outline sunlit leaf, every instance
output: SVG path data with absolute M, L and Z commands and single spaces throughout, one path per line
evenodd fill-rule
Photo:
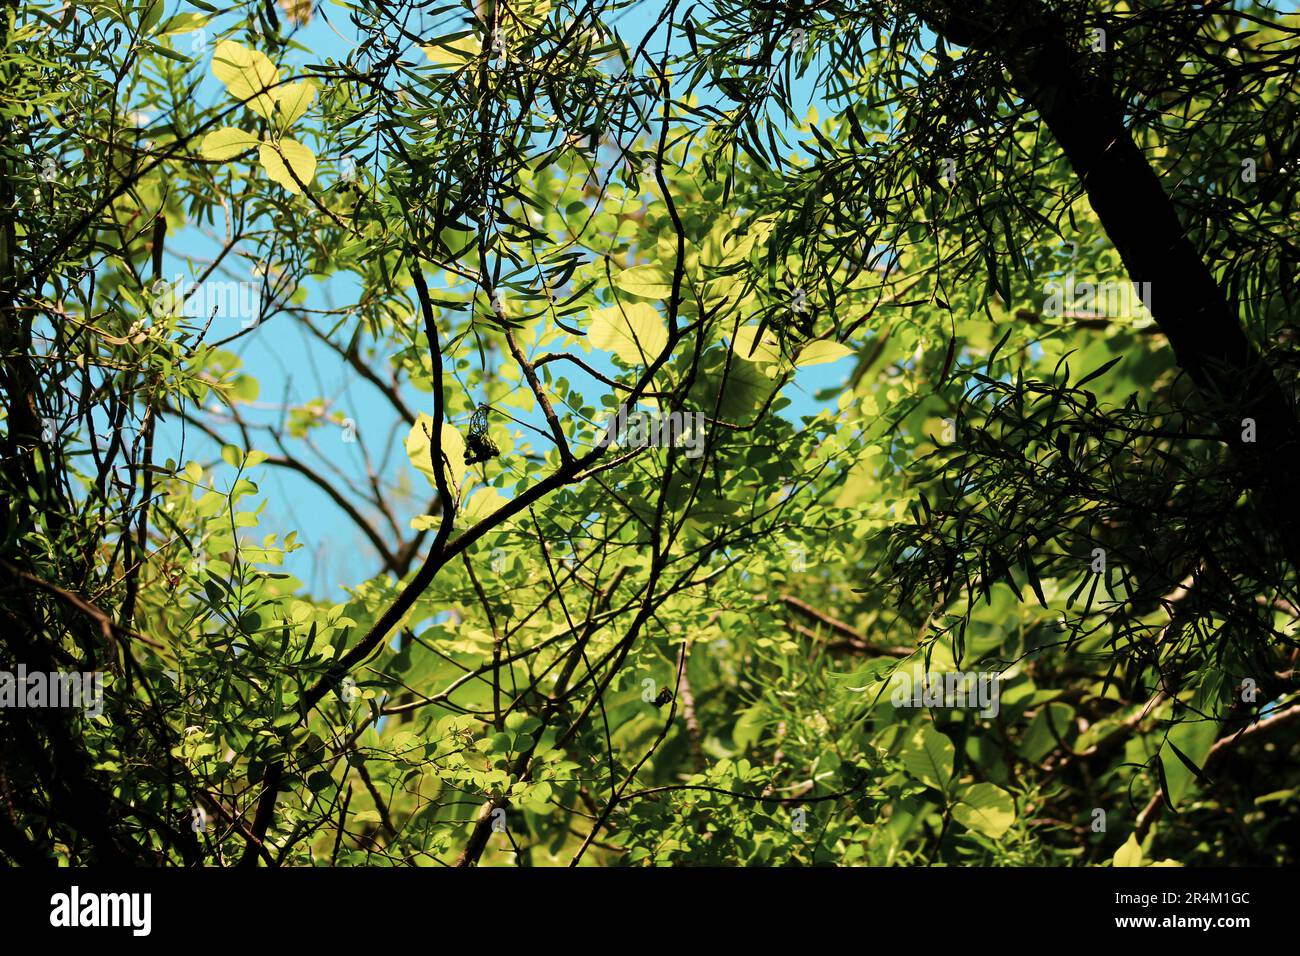
M 306 112 L 317 94 L 317 84 L 310 79 L 288 84 L 275 88 L 272 92 L 276 110 L 275 120 L 281 129 L 286 129 Z
M 221 161 L 230 160 L 252 149 L 262 141 L 255 135 L 236 128 L 226 127 L 207 134 L 200 143 L 200 153 L 207 159 Z
M 671 293 L 672 285 L 672 277 L 657 265 L 642 265 L 623 270 L 614 276 L 614 284 L 624 291 L 641 297 L 657 299 L 667 299 Z
M 594 311 L 587 339 L 597 348 L 612 352 L 629 365 L 646 365 L 659 355 L 668 344 L 668 331 L 663 319 L 653 307 L 644 303 L 630 303 Z
M 993 839 L 1001 838 L 1015 821 L 1015 805 L 1010 795 L 997 786 L 987 783 L 978 783 L 963 791 L 953 809 L 953 817 L 967 827 Z
M 259 159 L 269 178 L 281 185 L 291 193 L 299 194 L 302 190 L 298 183 L 309 185 L 314 175 L 316 167 L 316 158 L 310 149 L 290 139 L 283 139 L 275 144 L 264 144 L 259 147 Z
M 225 40 L 218 44 L 214 52 L 212 69 L 215 76 L 223 82 L 231 96 L 241 101 L 246 101 L 249 107 L 269 120 L 274 114 L 274 98 L 268 91 L 279 83 L 278 70 L 267 56 L 259 51 L 251 50 L 233 41 Z

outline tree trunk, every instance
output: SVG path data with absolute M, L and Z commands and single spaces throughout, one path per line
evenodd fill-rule
M 1096 54 L 1071 47 L 1061 20 L 1041 6 L 1018 4 L 980 4 L 974 14 L 958 12 L 968 6 L 946 10 L 930 18 L 931 25 L 953 43 L 990 52 L 1007 68 L 1020 95 L 1038 111 L 1083 185 L 1091 205 L 1134 282 L 1150 282 L 1150 312 L 1172 346 L 1177 362 L 1195 382 L 1206 409 L 1243 468 L 1243 475 L 1293 570 L 1300 572 L 1300 519 L 1287 486 L 1300 469 L 1300 428 L 1293 407 L 1242 328 L 1237 312 L 1190 240 L 1160 182 L 1125 125 L 1123 105 L 1097 67 Z M 1247 419 L 1254 421 L 1252 440 L 1244 440 Z

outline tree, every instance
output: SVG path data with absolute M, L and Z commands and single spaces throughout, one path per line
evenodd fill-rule
M 1288 862 L 1294 859 L 1295 590 L 1300 538 L 1286 492 L 1298 452 L 1292 325 L 1295 21 L 1259 5 L 1144 3 L 1119 13 L 1084 4 L 595 5 L 534 0 L 439 7 L 362 3 L 336 24 L 310 5 L 13 7 L 4 38 L 2 321 L 5 670 L 104 673 L 102 711 L 5 706 L 0 853 L 15 861 L 416 865 L 498 863 Z M 338 603 L 290 574 L 298 538 L 261 496 L 272 471 L 320 494 L 356 527 L 369 566 Z M 321 395 L 265 401 L 245 358 L 286 326 L 382 405 Z M 847 382 L 822 373 L 849 358 Z

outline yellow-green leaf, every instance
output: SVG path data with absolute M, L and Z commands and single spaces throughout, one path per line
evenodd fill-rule
M 481 53 L 481 44 L 475 35 L 467 35 L 454 40 L 438 40 L 430 44 L 423 45 L 422 49 L 431 61 L 438 64 L 456 67 L 461 67 L 477 58 Z
M 472 525 L 490 516 L 510 501 L 493 488 L 483 488 L 473 494 L 463 506 L 461 513 L 467 524 Z
M 759 363 L 752 362 L 738 356 L 733 356 L 728 367 L 724 366 L 720 358 L 711 360 L 709 366 L 699 374 L 691 391 L 690 399 L 693 407 L 708 410 L 716 409 L 720 419 L 738 424 L 747 423 L 752 415 L 771 396 L 774 386 L 771 378 Z
M 642 265 L 626 269 L 614 276 L 613 281 L 618 288 L 631 294 L 647 298 L 666 299 L 671 293 L 672 276 L 658 265 Z
M 281 185 L 291 193 L 297 194 L 302 191 L 298 184 L 309 185 L 314 175 L 317 163 L 314 155 L 311 150 L 291 139 L 281 139 L 278 144 L 262 144 L 259 149 L 259 158 L 270 179 Z
M 1112 867 L 1137 867 L 1143 865 L 1143 854 L 1135 834 L 1130 834 L 1128 840 L 1117 850 L 1112 859 Z
M 407 454 L 413 466 L 425 476 L 433 487 L 437 488 L 437 481 L 431 458 L 431 430 L 434 422 L 430 416 L 421 413 L 408 433 L 405 445 Z M 453 489 L 457 489 L 464 479 L 467 469 L 464 460 L 465 443 L 458 430 L 445 422 L 441 427 L 443 463 L 447 468 L 447 480 Z
M 588 338 L 594 347 L 612 352 L 628 365 L 649 364 L 668 344 L 668 331 L 663 319 L 653 307 L 645 303 L 632 303 L 594 311 Z
M 218 161 L 230 160 L 258 145 L 261 140 L 255 135 L 230 126 L 208 133 L 200 143 L 200 153 L 206 159 Z
M 269 119 L 273 116 L 274 100 L 269 90 L 279 84 L 278 70 L 266 55 L 258 51 L 250 50 L 235 42 L 227 40 L 218 44 L 214 53 L 212 70 L 214 75 L 225 84 L 230 94 L 264 117 Z
M 968 828 L 996 840 L 1002 837 L 1015 821 L 1015 806 L 1011 796 L 999 787 L 988 783 L 977 783 L 963 792 L 958 803 L 953 808 L 953 817 Z
M 798 368 L 837 361 L 853 354 L 853 350 L 843 344 L 829 340 L 816 340 L 806 344 L 800 353 L 795 363 Z
M 761 341 L 758 340 L 759 325 L 751 324 L 738 329 L 735 336 L 734 352 L 738 356 L 763 365 L 780 363 L 782 356 L 777 338 L 769 331 L 765 330 Z
M 173 16 L 163 25 L 158 34 L 159 37 L 180 34 L 190 33 L 204 26 L 209 19 L 209 15 L 196 12 L 183 12 Z M 157 7 L 161 8 L 164 5 L 160 2 Z
M 757 222 L 752 224 L 747 232 L 743 234 L 733 233 L 739 223 L 731 216 L 722 216 L 717 220 L 701 245 L 699 251 L 699 263 L 704 266 L 714 267 L 740 261 L 749 257 L 759 240 L 765 240 L 772 228 L 772 222 Z
M 303 80 L 276 88 L 271 94 L 276 105 L 276 121 L 281 129 L 286 129 L 306 112 L 317 93 L 317 84 L 311 80 Z
M 955 749 L 951 741 L 929 723 L 922 723 L 908 741 L 901 754 L 902 763 L 907 772 L 928 785 L 945 791 L 953 772 Z

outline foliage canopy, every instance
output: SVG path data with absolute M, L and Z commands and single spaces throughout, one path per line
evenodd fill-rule
M 104 712 L 0 707 L 0 856 L 15 862 L 320 865 L 1285 863 L 1297 858 L 1296 641 L 1300 531 L 1289 485 L 1300 469 L 1296 411 L 1297 127 L 1300 21 L 1262 4 L 1032 0 L 657 4 L 547 0 L 416 3 L 13 2 L 6 4 L 0 58 L 0 345 L 3 670 L 104 672 Z M 354 530 L 331 545 L 352 555 L 343 598 L 293 577 L 298 539 L 261 487 L 274 470 L 323 496 Z M 370 397 L 261 393 L 257 340 L 289 365 L 325 362 Z M 996 675 L 988 713 L 930 696 L 926 674 Z M 665 440 L 606 439 L 621 407 Z

